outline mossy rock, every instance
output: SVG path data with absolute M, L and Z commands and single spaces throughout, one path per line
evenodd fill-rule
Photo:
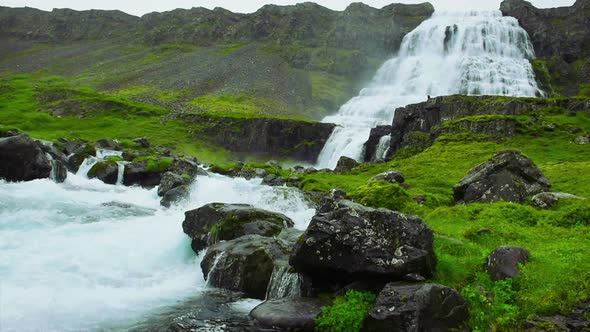
M 118 175 L 118 165 L 116 161 L 109 160 L 107 161 L 97 163 L 92 167 L 88 173 L 88 177 L 92 179 L 93 178 L 97 178 L 104 182 L 108 184 L 113 184 L 113 185 L 117 183 Z

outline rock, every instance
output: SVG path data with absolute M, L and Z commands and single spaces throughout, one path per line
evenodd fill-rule
M 299 272 L 307 274 L 316 279 L 331 280 L 369 280 L 373 278 L 386 278 L 396 280 L 411 272 L 430 277 L 435 269 L 436 259 L 433 248 L 433 233 L 423 220 L 419 218 L 384 209 L 373 209 L 345 200 L 334 203 L 334 210 L 325 213 L 319 212 L 313 218 L 308 228 L 297 243 L 290 258 L 290 264 Z
M 527 321 L 522 324 L 522 328 L 528 332 L 551 331 L 576 332 L 586 332 L 590 330 L 590 299 L 586 299 L 581 301 L 569 316 L 558 315 L 546 317 L 536 317 L 531 320 Z
M 585 145 L 590 144 L 590 134 L 586 135 L 577 137 L 574 141 L 575 144 L 581 145 Z
M 345 156 L 341 156 L 337 163 L 336 169 L 335 167 L 334 172 L 340 173 L 347 172 L 358 166 L 359 164 L 357 161 L 351 158 Z
M 349 196 L 348 195 L 344 190 L 336 188 L 337 189 L 332 189 L 330 192 L 330 197 L 338 201 L 344 199 L 345 199 Z
M 161 179 L 162 175 L 165 170 L 149 170 L 147 162 L 143 161 L 138 162 L 132 162 L 125 165 L 124 172 L 123 184 L 126 186 L 130 186 L 137 185 L 147 188 L 152 188 L 160 184 Z
M 209 247 L 201 263 L 201 267 L 206 280 L 212 286 L 244 293 L 245 297 L 264 299 L 272 273 L 276 265 L 286 266 L 286 260 L 290 249 L 282 240 L 258 235 L 246 235 L 229 241 L 218 242 Z
M 272 186 L 281 186 L 285 185 L 286 182 L 285 179 L 280 176 L 273 174 L 269 174 L 263 179 L 262 184 Z
M 568 199 L 583 200 L 584 198 L 573 195 L 568 193 L 552 192 L 545 192 L 534 195 L 531 201 L 531 205 L 538 208 L 548 208 L 554 205 L 563 199 Z
M 198 166 L 196 175 L 201 176 L 209 176 L 209 173 L 204 169 L 200 167 L 199 168 Z
M 188 174 L 191 180 L 195 178 L 200 172 L 197 160 L 193 158 L 189 157 L 182 158 L 177 158 L 173 160 L 169 168 L 169 171 L 173 172 L 179 175 Z
M 503 246 L 495 249 L 488 257 L 485 265 L 485 269 L 494 281 L 501 280 L 519 275 L 520 271 L 519 270 L 518 264 L 523 264 L 529 261 L 530 255 L 529 251 L 525 248 L 513 246 Z
M 117 183 L 118 177 L 118 172 L 119 168 L 117 162 L 113 161 L 106 161 L 102 162 L 98 162 L 92 167 L 88 173 L 88 177 L 92 179 L 93 178 L 97 178 L 107 184 L 113 185 Z
M 327 304 L 315 298 L 296 298 L 294 299 L 278 299 L 268 300 L 257 306 L 250 312 L 250 316 L 253 320 L 254 329 L 261 331 L 273 331 L 277 330 L 284 331 L 305 331 L 314 332 L 315 320 L 322 312 L 322 306 Z
M 182 185 L 171 189 L 165 192 L 160 202 L 161 205 L 165 207 L 170 207 L 174 203 L 184 199 L 188 199 L 190 192 L 189 187 L 185 185 Z
M 421 205 L 423 205 L 425 204 L 427 199 L 425 195 L 414 195 L 412 198 L 415 202 Z
M 158 189 L 158 195 L 161 197 L 165 195 L 169 191 L 179 186 L 188 184 L 189 179 L 182 177 L 182 176 L 172 172 L 166 172 L 162 175 Z
M 97 141 L 96 140 L 95 146 L 98 148 L 108 150 L 115 150 L 119 151 L 123 150 L 121 146 L 116 142 L 112 140 L 106 139 L 101 139 Z
M 50 176 L 52 168 L 50 161 L 47 157 L 45 152 L 41 148 L 38 143 L 25 134 L 19 134 L 15 136 L 0 138 L 0 178 L 10 181 L 28 181 L 46 178 Z
M 476 233 L 479 235 L 487 234 L 491 234 L 491 230 L 488 228 L 482 228 L 478 229 Z
M 77 172 L 80 166 L 84 161 L 85 159 L 96 156 L 96 150 L 94 146 L 90 144 L 85 144 L 83 145 L 76 145 L 75 150 L 68 158 L 67 167 L 70 172 L 75 173 Z
M 268 174 L 268 172 L 266 170 L 258 168 L 255 168 L 254 171 L 255 177 L 260 178 L 265 178 Z
M 64 153 L 58 150 L 52 143 L 40 141 L 36 141 L 41 149 L 45 152 L 47 157 L 50 162 L 52 169 L 49 177 L 58 183 L 64 182 L 67 177 L 67 158 Z
M 290 177 L 286 179 L 286 184 L 288 187 L 292 187 L 299 188 L 301 183 L 301 179 L 298 177 Z
M 395 169 L 379 174 L 372 178 L 372 180 L 381 180 L 386 181 L 392 183 L 397 183 L 401 184 L 404 183 L 405 179 L 402 173 Z
M 368 162 L 375 162 L 383 160 L 385 150 L 380 150 L 379 148 L 382 143 L 387 143 L 387 147 L 389 147 L 389 141 L 383 141 L 383 137 L 389 138 L 392 130 L 392 126 L 388 125 L 379 126 L 372 128 L 370 133 L 369 138 L 364 144 L 364 152 L 363 161 Z
M 388 283 L 380 293 L 374 307 L 369 312 L 365 320 L 362 330 L 374 332 L 433 331 L 466 330 L 467 321 L 469 317 L 467 301 L 455 290 L 442 285 L 434 284 L 426 284 Z
M 275 160 L 270 160 L 264 164 L 270 166 L 275 169 L 279 170 L 282 169 L 282 168 L 279 162 Z
M 133 140 L 133 142 L 134 142 L 140 146 L 140 147 L 145 148 L 149 148 L 151 145 L 150 141 L 146 138 L 145 137 L 141 138 L 138 138 Z
M 183 230 L 192 240 L 192 247 L 196 254 L 208 246 L 223 240 L 231 240 L 244 235 L 251 234 L 255 234 L 263 236 L 273 236 L 277 235 L 285 228 L 293 227 L 293 221 L 284 215 L 256 208 L 250 205 L 242 204 L 211 203 L 203 206 L 197 209 L 185 212 L 185 219 L 183 222 Z
M 540 169 L 530 160 L 517 151 L 504 151 L 497 154 L 486 162 L 476 167 L 465 176 L 459 184 L 454 187 L 454 193 L 455 201 L 459 203 L 471 203 L 475 202 L 488 203 L 503 200 L 503 201 L 523 203 L 527 196 L 531 196 L 545 191 L 549 191 L 550 187 L 549 182 Z

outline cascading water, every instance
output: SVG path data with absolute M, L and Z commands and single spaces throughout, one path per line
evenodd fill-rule
M 19 183 L 8 183 L 0 180 L 0 284 L 0 326 L 2 331 L 73 331 L 122 330 L 149 317 L 157 316 L 184 301 L 190 301 L 207 289 L 199 264 L 201 259 L 190 250 L 190 240 L 182 231 L 181 223 L 184 218 L 184 211 L 214 202 L 244 203 L 284 214 L 294 220 L 296 229 L 305 229 L 315 212 L 308 204 L 301 193 L 291 188 L 262 186 L 260 180 L 233 179 L 217 175 L 199 176 L 191 188 L 191 196 L 186 204 L 168 209 L 160 208 L 157 188 L 149 190 L 133 187 L 107 185 L 96 179 L 90 180 L 83 175 L 69 174 L 67 180 L 60 185 L 48 179 Z M 250 308 L 258 302 L 239 302 L 236 307 Z
M 298 273 L 291 271 L 291 266 L 275 266 L 272 273 L 271 278 L 266 295 L 266 299 L 289 298 L 294 298 L 301 295 L 301 290 L 302 276 Z
M 361 91 L 359 95 L 342 106 L 336 115 L 326 117 L 323 121 L 340 125 L 334 131 L 318 158 L 318 167 L 323 168 L 334 168 L 338 160 L 342 155 L 360 160 L 363 147 L 369 136 L 370 130 L 377 125 L 392 124 L 395 108 L 426 100 L 428 96 L 436 96 L 456 94 L 476 95 L 536 96 L 542 94 L 536 83 L 533 70 L 528 60 L 534 58 L 534 51 L 525 30 L 520 27 L 516 19 L 511 17 L 503 17 L 500 11 L 487 12 L 455 13 L 436 13 L 404 38 L 398 55 L 384 64 L 379 70 L 369 86 Z

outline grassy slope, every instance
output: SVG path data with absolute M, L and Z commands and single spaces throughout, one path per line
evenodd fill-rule
M 540 120 L 534 123 L 530 122 L 533 114 L 519 118 L 524 124 L 515 138 L 496 142 L 484 137 L 459 132 L 440 137 L 433 146 L 418 154 L 408 157 L 400 156 L 388 163 L 363 165 L 346 174 L 320 173 L 304 176 L 302 185 L 305 190 L 327 191 L 333 188 L 343 188 L 356 200 L 375 207 L 385 207 L 419 215 L 434 229 L 436 252 L 439 260 L 437 272 L 432 281 L 459 289 L 471 303 L 471 323 L 474 330 L 483 331 L 490 327 L 498 331 L 519 330 L 519 323 L 533 314 L 544 315 L 559 313 L 568 314 L 576 303 L 590 294 L 590 260 L 587 255 L 590 248 L 590 201 L 566 201 L 549 210 L 538 210 L 527 205 L 509 203 L 453 205 L 452 189 L 470 169 L 504 149 L 517 148 L 532 159 L 544 172 L 551 182 L 554 191 L 563 191 L 590 198 L 590 148 L 586 145 L 575 145 L 572 140 L 584 132 L 590 132 L 590 114 L 580 113 L 572 117 L 569 111 L 561 109 L 545 109 L 534 114 Z M 486 256 L 499 245 L 517 245 L 527 247 L 532 253 L 532 260 L 522 268 L 522 275 L 511 281 L 492 282 L 482 269 Z M 382 182 L 369 182 L 373 176 L 391 168 L 400 169 L 405 175 L 408 189 Z M 426 205 L 420 206 L 410 198 L 414 195 L 426 195 Z M 478 235 L 477 229 L 490 228 L 491 234 Z M 556 124 L 556 131 L 543 130 L 545 124 Z

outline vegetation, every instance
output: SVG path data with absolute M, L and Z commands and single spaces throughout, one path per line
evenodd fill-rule
M 363 292 L 353 290 L 349 290 L 345 295 L 336 298 L 331 305 L 322 308 L 322 314 L 316 319 L 316 329 L 321 332 L 349 332 L 360 331 L 366 315 L 375 303 L 376 297 L 373 293 Z

